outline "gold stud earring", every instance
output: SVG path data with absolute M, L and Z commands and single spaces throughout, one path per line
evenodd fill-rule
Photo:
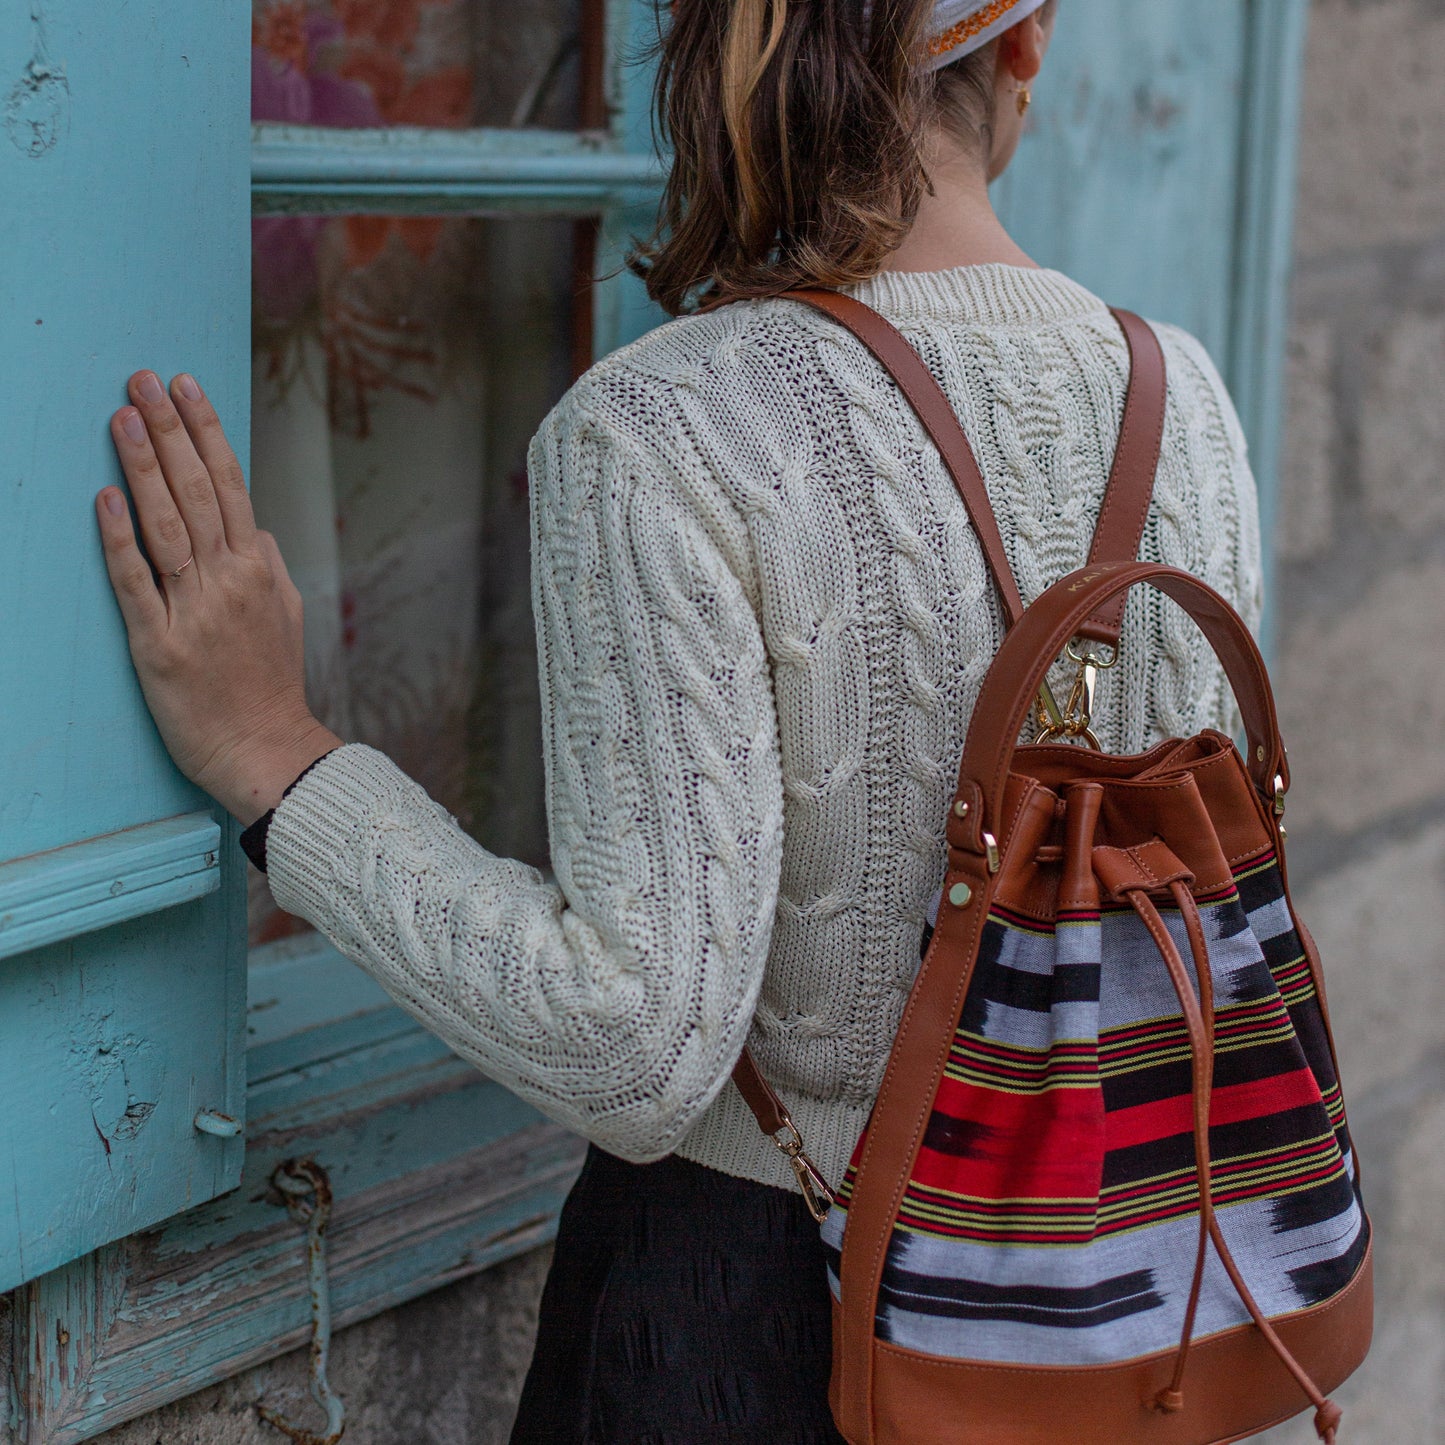
M 1020 86 L 1017 91 L 1017 105 L 1019 113 L 1022 117 L 1026 113 L 1032 102 L 1031 89 L 1026 86 Z

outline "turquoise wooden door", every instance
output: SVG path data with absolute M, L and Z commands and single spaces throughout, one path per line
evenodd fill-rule
M 90 498 L 118 474 L 106 424 L 131 370 L 150 365 L 167 377 L 184 366 L 202 376 L 239 437 L 245 437 L 248 210 L 247 10 L 233 0 L 52 0 L 52 4 L 0 6 L 0 670 L 0 1167 L 7 1204 L 0 1232 L 0 1287 L 7 1287 L 231 1188 L 239 1176 L 241 1140 L 224 1136 L 244 1105 L 242 876 L 226 817 L 170 766 L 137 687 L 96 539 Z

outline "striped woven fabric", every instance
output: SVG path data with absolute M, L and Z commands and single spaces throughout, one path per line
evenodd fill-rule
M 1127 906 L 1063 915 L 1046 925 L 996 904 L 991 911 L 952 1051 L 890 1244 L 877 1313 L 877 1335 L 892 1343 L 946 1358 L 1052 1365 L 1098 1364 L 1177 1347 L 1194 1266 L 1199 1204 L 1191 1110 L 1189 1045 L 1177 995 L 1144 922 Z M 1328 1037 L 1303 945 L 1292 920 L 1275 854 L 1264 852 L 1233 866 L 1233 885 L 1196 900 L 1205 926 L 1215 996 L 1215 1057 L 1210 1136 L 1214 1201 L 1222 1230 L 1264 1314 L 1274 1316 L 1326 1300 L 1348 1284 L 1364 1256 L 1368 1233 Z M 1246 1308 L 1212 1252 L 1201 1295 L 1195 1339 L 1248 1321 Z M 837 1296 L 837 1267 L 861 1141 L 824 1228 Z M 1160 909 L 1178 947 L 1188 953 L 1184 921 L 1177 910 Z

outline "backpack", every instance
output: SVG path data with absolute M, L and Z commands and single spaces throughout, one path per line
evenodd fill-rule
M 849 1445 L 1200 1445 L 1244 1439 L 1313 1405 L 1318 1436 L 1333 1445 L 1341 1412 L 1327 1397 L 1364 1359 L 1373 1326 L 1370 1231 L 1351 1148 L 1317 950 L 1289 900 L 1282 821 L 1289 774 L 1266 667 L 1247 626 L 1224 598 L 1188 573 L 1135 559 L 1157 470 L 1166 396 L 1164 355 L 1150 326 L 1115 310 L 1131 351 L 1130 379 L 1118 446 L 1088 563 L 1023 607 L 968 439 L 936 381 L 908 342 L 877 312 L 841 293 L 806 289 L 785 294 L 840 321 L 882 361 L 939 449 L 973 521 L 1009 624 L 971 718 L 946 832 L 948 864 L 937 915 L 868 1124 L 835 1193 L 816 1171 L 784 1106 L 745 1050 L 733 1076 L 764 1130 L 787 1156 L 829 1249 L 834 1341 L 830 1406 Z M 1248 753 L 1213 729 L 1130 757 L 1102 753 L 1088 723 L 1097 670 L 1116 661 L 1126 591 L 1146 582 L 1190 613 L 1221 660 L 1242 710 Z M 1047 691 L 1046 672 L 1065 649 L 1078 671 L 1064 708 Z M 1031 743 L 1017 741 L 1036 704 L 1041 725 Z

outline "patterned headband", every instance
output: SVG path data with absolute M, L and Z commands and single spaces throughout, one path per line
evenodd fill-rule
M 931 26 L 924 69 L 933 71 L 958 60 L 983 46 L 1042 6 L 1046 0 L 938 0 Z

